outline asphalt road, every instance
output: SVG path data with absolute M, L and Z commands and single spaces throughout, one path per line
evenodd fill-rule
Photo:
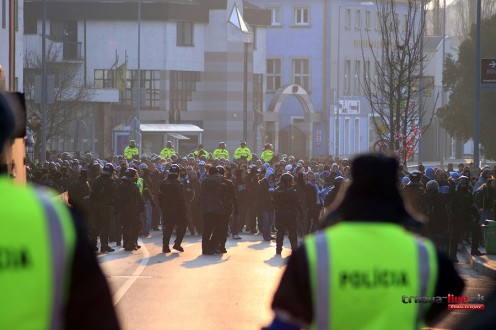
M 281 256 L 275 256 L 275 242 L 261 242 L 262 237 L 250 234 L 242 235 L 242 240 L 228 240 L 227 247 L 228 253 L 221 255 L 201 255 L 201 236 L 186 236 L 183 245 L 185 252 L 162 253 L 161 232 L 152 232 L 153 238 L 143 239 L 143 247 L 138 251 L 130 253 L 120 249 L 115 252 L 99 256 L 99 260 L 109 281 L 123 329 L 259 329 L 270 322 L 272 316 L 270 304 L 291 249 L 284 249 Z
M 116 252 L 97 256 L 111 285 L 112 293 L 123 329 L 213 329 L 217 330 L 248 329 L 259 329 L 270 322 L 272 315 L 270 308 L 272 297 L 291 251 L 287 239 L 281 256 L 275 255 L 275 242 L 270 243 L 262 241 L 262 237 L 249 234 L 242 235 L 242 240 L 228 240 L 227 245 L 228 253 L 221 255 L 205 256 L 201 255 L 201 236 L 186 236 L 183 245 L 185 252 L 162 253 L 161 232 L 152 232 L 153 238 L 142 238 L 143 246 L 140 250 L 130 253 L 118 248 Z M 456 267 L 466 282 L 465 295 L 470 296 L 480 294 L 488 296 L 490 291 L 495 289 L 495 281 L 473 270 L 465 257 L 459 253 L 460 262 Z M 449 311 L 444 319 L 430 329 L 451 329 L 469 311 Z M 482 313 L 495 311 L 477 311 Z

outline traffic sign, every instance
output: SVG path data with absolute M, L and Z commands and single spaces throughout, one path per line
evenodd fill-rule
M 496 82 L 496 59 L 481 59 L 480 65 L 481 75 L 481 83 L 484 84 L 495 84 Z

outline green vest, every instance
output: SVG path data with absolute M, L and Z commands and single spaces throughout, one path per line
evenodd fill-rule
M 10 179 L 4 176 L 0 176 L 0 207 L 2 214 L 0 218 L 0 295 L 3 302 L 0 312 L 0 329 L 52 329 L 63 328 L 63 310 L 67 299 L 66 292 L 69 285 L 75 242 L 75 231 L 69 211 L 63 204 L 54 197 L 31 186 L 22 186 L 14 184 Z
M 137 147 L 135 147 L 127 146 L 124 151 L 124 157 L 128 160 L 132 160 L 134 155 L 139 155 L 139 151 Z
M 140 194 L 141 194 L 142 196 L 144 187 L 143 182 L 143 178 L 139 177 L 141 178 L 138 178 L 137 182 L 136 182 L 138 186 Z
M 271 161 L 274 155 L 274 154 L 273 150 L 269 149 L 267 149 L 262 151 L 261 156 L 260 158 L 266 163 Z
M 248 161 L 251 161 L 252 158 L 251 151 L 250 149 L 246 147 L 242 148 L 243 147 L 238 147 L 235 151 L 233 156 L 236 161 L 242 157 L 246 157 L 247 162 Z
M 160 157 L 166 159 L 170 158 L 177 153 L 175 151 L 173 148 L 169 148 L 165 147 L 166 148 L 163 148 L 160 154 Z
M 404 304 L 401 296 L 433 296 L 437 278 L 437 262 L 435 249 L 430 241 L 417 238 L 398 225 L 389 223 L 343 222 L 324 230 L 316 235 L 307 237 L 305 244 L 309 266 L 314 316 L 312 329 L 420 329 L 423 325 L 424 311 L 430 306 L 427 304 Z
M 229 160 L 229 152 L 225 149 L 218 148 L 213 151 L 213 158 L 215 159 L 219 159 L 223 158 L 227 160 Z
M 209 154 L 206 150 L 202 149 L 198 149 L 200 150 L 196 150 L 194 151 L 194 155 L 197 159 L 198 158 L 202 155 L 200 155 L 200 151 L 203 151 L 204 154 L 207 159 L 208 159 L 210 155 Z

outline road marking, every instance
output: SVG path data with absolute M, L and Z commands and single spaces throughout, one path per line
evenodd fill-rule
M 142 250 L 144 255 L 144 257 L 137 268 L 127 281 L 119 288 L 113 297 L 114 305 L 117 305 L 122 298 L 143 271 L 145 267 L 149 260 L 149 256 L 150 256 L 145 244 L 143 243 L 141 239 L 138 239 L 138 243 L 142 246 Z

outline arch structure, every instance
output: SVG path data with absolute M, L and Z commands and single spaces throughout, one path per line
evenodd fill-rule
M 306 90 L 300 86 L 295 84 L 289 84 L 291 85 L 282 86 L 273 96 L 267 110 L 264 114 L 264 123 L 273 122 L 275 127 L 274 144 L 276 150 L 279 150 L 279 133 L 280 128 L 279 111 L 285 99 L 290 96 L 296 97 L 304 112 L 304 122 L 301 127 L 306 137 L 305 149 L 305 153 L 308 158 L 312 158 L 313 154 L 313 139 L 314 123 L 323 122 L 322 113 L 315 111 L 313 104 Z

